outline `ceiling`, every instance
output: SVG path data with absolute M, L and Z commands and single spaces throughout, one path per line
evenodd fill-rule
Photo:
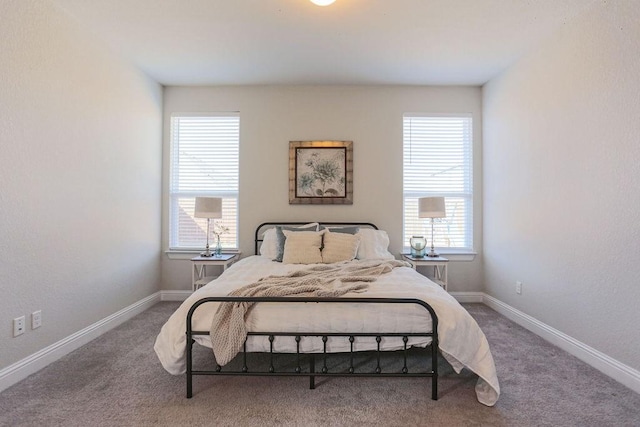
M 161 84 L 170 85 L 323 84 L 480 85 L 491 79 L 594 2 L 596 0 L 338 0 L 331 6 L 319 7 L 306 0 L 50 0 Z

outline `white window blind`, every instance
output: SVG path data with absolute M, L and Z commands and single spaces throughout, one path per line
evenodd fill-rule
M 473 211 L 472 164 L 472 117 L 468 115 L 444 116 L 405 114 L 403 120 L 403 165 L 404 232 L 403 241 L 405 248 L 410 248 L 409 239 L 414 235 L 426 236 L 431 246 L 431 220 L 418 218 L 418 198 L 430 196 L 445 196 L 447 218 L 435 219 L 434 245 L 440 249 L 451 248 L 451 252 L 473 250 Z
M 195 197 L 200 196 L 222 197 L 223 219 L 211 220 L 210 246 L 215 246 L 214 223 L 229 229 L 221 235 L 222 248 L 232 249 L 238 247 L 238 192 L 239 170 L 239 114 L 234 113 L 226 114 L 196 115 L 173 115 L 171 120 L 170 207 L 170 249 L 196 249 L 204 248 L 206 241 L 207 220 L 202 218 L 194 218 Z

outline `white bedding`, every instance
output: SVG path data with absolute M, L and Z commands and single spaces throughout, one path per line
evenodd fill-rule
M 457 301 L 440 287 L 409 267 L 401 267 L 381 276 L 363 293 L 346 294 L 344 297 L 419 298 L 430 304 L 438 316 L 439 347 L 442 354 L 458 373 L 465 366 L 479 376 L 476 391 L 478 401 L 491 407 L 497 401 L 500 391 L 494 363 L 487 340 L 475 321 Z M 247 315 L 247 330 L 254 331 L 325 332 L 329 331 L 368 332 L 423 332 L 431 330 L 431 320 L 427 311 L 419 305 L 394 304 L 262 303 L 254 306 Z M 309 266 L 277 263 L 261 256 L 252 256 L 241 260 L 225 271 L 223 275 L 191 295 L 166 322 L 156 340 L 154 348 L 164 368 L 173 375 L 183 374 L 186 370 L 186 315 L 192 304 L 201 298 L 211 296 L 224 296 L 234 289 L 252 283 L 265 276 L 286 274 Z M 197 309 L 193 317 L 193 330 L 209 331 L 218 303 L 207 303 Z M 247 341 L 247 351 L 270 351 L 267 337 L 251 336 Z M 302 338 L 300 343 L 302 352 L 322 352 L 322 341 L 318 338 Z M 274 350 L 280 352 L 296 352 L 296 342 L 288 338 L 275 338 Z M 327 350 L 333 352 L 349 351 L 350 343 L 345 339 L 329 339 Z M 356 338 L 354 351 L 376 350 L 375 338 Z M 383 338 L 381 345 L 383 350 L 403 349 L 403 341 L 399 338 Z M 426 346 L 431 340 L 427 337 L 409 337 L 409 345 Z M 210 336 L 195 336 L 196 342 L 211 348 Z

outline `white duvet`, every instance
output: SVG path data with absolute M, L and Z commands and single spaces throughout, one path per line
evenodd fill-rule
M 499 396 L 500 390 L 493 359 L 486 338 L 473 318 L 455 299 L 440 287 L 409 267 L 401 267 L 381 276 L 362 293 L 345 294 L 346 297 L 414 298 L 423 300 L 433 307 L 438 317 L 439 349 L 458 374 L 464 366 L 479 375 L 475 393 L 480 403 L 493 407 Z M 431 318 L 424 308 L 416 304 L 372 304 L 258 303 L 249 312 L 246 319 L 248 331 L 326 332 L 330 331 L 367 332 L 423 332 L 431 330 Z M 174 376 L 186 372 L 186 318 L 189 308 L 199 299 L 211 296 L 224 296 L 234 289 L 254 282 L 267 275 L 283 275 L 309 266 L 277 263 L 261 256 L 251 256 L 238 262 L 225 271 L 223 275 L 191 295 L 173 314 L 162 328 L 155 342 L 154 349 L 165 369 Z M 198 308 L 193 317 L 193 330 L 209 331 L 218 303 L 210 302 Z M 247 351 L 270 351 L 267 337 L 251 336 L 247 341 Z M 280 352 L 296 352 L 296 344 L 294 338 L 282 337 L 274 340 L 274 350 Z M 322 352 L 323 344 L 320 338 L 309 338 L 300 340 L 301 352 Z M 328 340 L 327 350 L 331 352 L 349 351 L 350 344 L 346 338 Z M 375 350 L 377 345 L 374 337 L 366 339 L 358 337 L 354 343 L 354 351 Z M 396 350 L 404 348 L 401 338 L 383 338 L 381 345 L 382 350 Z M 408 344 L 425 347 L 430 341 L 429 337 L 410 337 Z M 210 336 L 195 336 L 196 342 L 211 348 Z

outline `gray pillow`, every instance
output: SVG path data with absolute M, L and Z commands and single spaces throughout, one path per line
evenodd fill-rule
M 355 234 L 359 232 L 360 228 L 360 227 L 356 226 L 334 227 L 326 227 L 321 225 L 319 229 L 319 231 L 321 231 L 325 229 L 329 229 L 332 232 L 338 233 Z
M 278 262 L 282 262 L 284 253 L 284 248 L 286 237 L 283 232 L 283 230 L 298 231 L 317 231 L 317 225 L 314 225 L 306 227 L 277 226 L 275 227 L 276 233 L 276 256 L 273 260 Z

